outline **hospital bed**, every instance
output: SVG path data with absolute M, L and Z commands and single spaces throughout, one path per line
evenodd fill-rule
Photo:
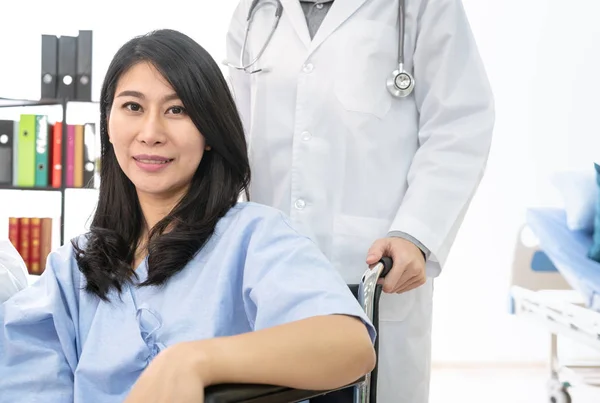
M 560 376 L 563 371 L 576 376 L 586 384 L 600 387 L 600 362 L 590 362 L 575 364 L 561 364 L 558 359 L 558 335 L 563 336 L 600 351 L 600 264 L 588 258 L 587 253 L 592 243 L 592 235 L 584 231 L 573 231 L 568 228 L 565 211 L 561 209 L 551 208 L 536 208 L 527 210 L 525 231 L 530 231 L 535 235 L 536 245 L 527 245 L 520 236 L 515 251 L 511 291 L 511 313 L 543 326 L 551 334 L 550 355 L 550 379 L 548 387 L 549 401 L 553 403 L 570 403 L 569 382 L 561 382 Z
M 272 385 L 230 384 L 215 385 L 206 389 L 204 403 L 294 403 L 317 399 L 319 403 L 376 403 L 377 364 L 373 371 L 362 378 L 337 390 L 319 391 L 302 390 Z M 392 262 L 390 258 L 385 257 L 372 269 L 367 269 L 359 284 L 349 285 L 350 289 L 358 300 L 377 331 L 379 330 L 378 321 L 378 312 L 379 300 L 383 287 L 377 283 L 378 279 L 385 277 L 392 267 Z M 378 356 L 378 337 L 375 342 L 375 349 Z

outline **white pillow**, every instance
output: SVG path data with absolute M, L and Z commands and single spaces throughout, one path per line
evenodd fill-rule
M 0 239 L 0 303 L 2 303 L 9 299 L 14 294 L 28 286 L 28 274 L 26 266 L 21 256 L 9 240 Z
M 551 181 L 560 194 L 563 201 L 566 214 L 568 229 L 575 231 L 583 231 L 592 232 L 594 228 L 594 219 L 596 206 L 599 195 L 595 172 L 592 164 L 589 171 L 570 171 L 558 172 L 552 175 Z

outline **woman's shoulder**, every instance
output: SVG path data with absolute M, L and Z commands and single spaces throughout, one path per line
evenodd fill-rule
M 239 232 L 242 229 L 253 232 L 261 229 L 268 228 L 281 227 L 296 232 L 291 223 L 290 219 L 280 210 L 269 206 L 254 202 L 240 202 L 233 206 L 229 211 L 221 220 L 218 225 L 222 228 L 234 229 Z
M 77 260 L 76 258 L 78 251 L 75 247 L 76 244 L 79 250 L 84 250 L 87 242 L 87 233 L 79 235 L 56 248 L 49 254 L 47 258 L 45 270 L 51 270 L 53 275 L 60 281 L 65 281 L 76 284 L 80 283 L 81 279 L 81 273 L 78 269 Z
M 215 236 L 212 241 L 215 245 L 226 245 L 231 250 L 234 245 L 238 248 L 243 248 L 244 254 L 261 253 L 266 248 L 283 250 L 287 248 L 292 248 L 309 245 L 316 254 L 317 249 L 312 240 L 300 231 L 296 229 L 290 218 L 281 210 L 254 202 L 239 202 L 220 220 L 215 229 Z
M 53 249 L 50 254 L 46 257 L 42 273 L 33 280 L 30 285 L 19 292 L 12 297 L 11 301 L 25 311 L 31 310 L 33 312 L 39 309 L 43 309 L 46 304 L 54 309 L 59 305 L 63 302 L 71 307 L 75 307 L 79 300 L 79 293 L 82 287 L 82 275 L 78 268 L 77 261 L 75 257 L 77 253 L 69 239 L 64 244 Z
M 66 263 L 75 260 L 76 256 L 78 252 L 75 247 L 76 244 L 79 249 L 84 250 L 86 246 L 89 233 L 83 233 L 67 241 L 62 245 L 52 250 L 48 258 L 52 258 L 52 263 Z

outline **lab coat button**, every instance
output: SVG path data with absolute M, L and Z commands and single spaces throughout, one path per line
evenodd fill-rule
M 305 209 L 304 208 L 306 204 L 304 200 L 302 199 L 297 199 L 295 203 L 295 208 L 299 210 Z
M 303 70 L 304 72 L 308 73 L 312 72 L 314 67 L 312 63 L 308 63 L 304 65 Z
M 305 131 L 305 132 L 302 133 L 302 140 L 306 141 L 310 140 L 312 136 L 310 132 Z

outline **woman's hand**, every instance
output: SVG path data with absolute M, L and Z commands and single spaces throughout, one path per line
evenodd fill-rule
M 298 389 L 319 390 L 337 389 L 355 380 L 373 370 L 376 360 L 375 351 L 367 329 L 361 320 L 344 315 L 322 315 L 232 336 L 226 336 L 181 343 L 164 350 L 155 358 L 138 379 L 124 403 L 204 403 L 204 388 L 214 385 L 232 383 L 279 385 Z
M 202 350 L 197 343 L 193 345 L 189 343 L 179 343 L 160 352 L 141 375 L 132 388 L 124 403 L 204 403 L 204 388 L 206 383 L 207 363 L 203 358 Z

